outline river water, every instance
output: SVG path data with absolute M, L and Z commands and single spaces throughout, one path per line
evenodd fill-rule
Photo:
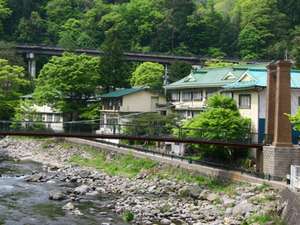
M 68 184 L 58 181 L 54 183 L 29 183 L 24 180 L 25 176 L 32 174 L 33 171 L 42 171 L 42 165 L 34 162 L 15 162 L 7 160 L 0 160 L 0 224 L 11 225 L 81 225 L 99 225 L 103 224 L 120 225 L 124 225 L 125 224 L 121 218 L 111 210 L 109 206 L 111 203 L 113 197 L 107 196 L 94 196 L 73 204 L 84 214 L 81 216 L 72 215 L 61 208 L 68 202 L 63 201 L 61 202 L 49 200 L 48 197 L 50 191 L 65 190 L 68 188 Z

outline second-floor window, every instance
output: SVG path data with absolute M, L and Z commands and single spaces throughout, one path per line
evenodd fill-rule
M 249 94 L 240 94 L 239 97 L 239 108 L 244 109 L 251 109 L 251 95 Z
M 192 99 L 192 92 L 190 91 L 183 91 L 182 94 L 182 100 L 185 101 L 191 101 Z
M 193 94 L 193 100 L 196 101 L 202 101 L 203 99 L 203 95 L 202 91 L 194 91 Z
M 174 101 L 180 101 L 180 92 L 173 92 L 171 95 L 171 100 Z

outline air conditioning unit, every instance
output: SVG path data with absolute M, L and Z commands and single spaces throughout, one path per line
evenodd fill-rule
M 295 165 L 291 165 L 291 171 L 290 182 L 290 186 L 291 190 L 296 191 L 296 192 L 300 191 L 300 166 Z

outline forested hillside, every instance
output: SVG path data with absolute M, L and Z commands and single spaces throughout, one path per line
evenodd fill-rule
M 238 57 L 251 60 L 264 59 L 273 59 L 279 56 L 283 56 L 287 50 L 289 57 L 298 58 L 300 54 L 300 1 L 290 0 L 175 0 L 0 0 L 0 38 L 5 41 L 20 43 L 34 43 L 56 45 L 72 49 L 76 47 L 89 48 L 100 48 L 114 40 L 124 50 L 150 52 L 158 52 L 187 55 L 193 54 L 217 57 Z

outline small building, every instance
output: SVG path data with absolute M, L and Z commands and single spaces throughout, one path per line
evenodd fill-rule
M 97 132 L 104 133 L 113 133 L 118 132 L 115 125 L 122 124 L 126 122 L 130 121 L 130 116 L 137 114 L 151 112 L 159 112 L 162 107 L 166 105 L 166 99 L 164 95 L 158 91 L 154 91 L 144 87 L 133 87 L 135 88 L 120 89 L 100 96 L 101 100 L 101 109 L 100 130 Z
M 230 84 L 225 85 L 223 88 L 222 93 L 233 97 L 238 105 L 239 110 L 242 116 L 246 117 L 251 118 L 252 126 L 252 132 L 258 133 L 260 141 L 264 138 L 265 130 L 266 107 L 267 103 L 266 101 L 267 87 L 267 68 L 249 68 L 238 80 Z M 291 115 L 295 114 L 298 109 L 300 105 L 300 70 L 291 70 L 291 89 L 292 87 L 291 96 Z M 292 130 L 293 142 L 294 144 L 298 144 L 298 137 L 300 136 L 299 132 Z
M 252 132 L 257 134 L 257 138 L 262 141 L 264 137 L 265 131 L 266 96 L 267 78 L 267 72 L 266 65 L 262 64 L 251 64 L 249 65 L 240 65 L 222 68 L 202 69 L 193 70 L 190 75 L 176 82 L 170 84 L 165 87 L 175 111 L 183 116 L 183 118 L 188 119 L 193 117 L 205 109 L 206 105 L 206 101 L 208 97 L 214 94 L 221 93 L 235 99 L 239 110 L 242 116 L 246 117 L 251 119 L 251 124 Z M 291 86 L 292 88 L 291 111 L 294 115 L 300 105 L 300 70 L 291 70 Z M 293 131 L 293 143 L 298 145 L 299 132 Z M 178 148 L 178 145 L 171 148 L 174 149 Z
M 54 109 L 48 105 L 42 105 L 32 104 L 32 110 L 31 108 L 29 113 L 34 113 L 35 122 L 41 122 L 45 125 L 47 129 L 50 129 L 56 132 L 60 132 L 64 131 L 64 126 L 63 121 L 64 123 L 64 118 L 63 113 L 60 112 Z M 22 100 L 32 100 L 32 95 L 26 95 L 21 97 Z M 33 121 L 29 121 L 27 122 L 31 122 Z
M 165 87 L 167 93 L 170 98 L 171 104 L 173 104 L 175 112 L 179 113 L 182 117 L 187 119 L 193 117 L 205 109 L 206 103 L 207 98 L 214 94 L 219 93 L 222 89 L 224 85 L 232 83 L 236 81 L 246 72 L 248 68 L 242 67 L 235 67 L 218 68 L 208 69 L 196 69 L 192 71 L 190 75 L 176 82 L 170 84 Z

